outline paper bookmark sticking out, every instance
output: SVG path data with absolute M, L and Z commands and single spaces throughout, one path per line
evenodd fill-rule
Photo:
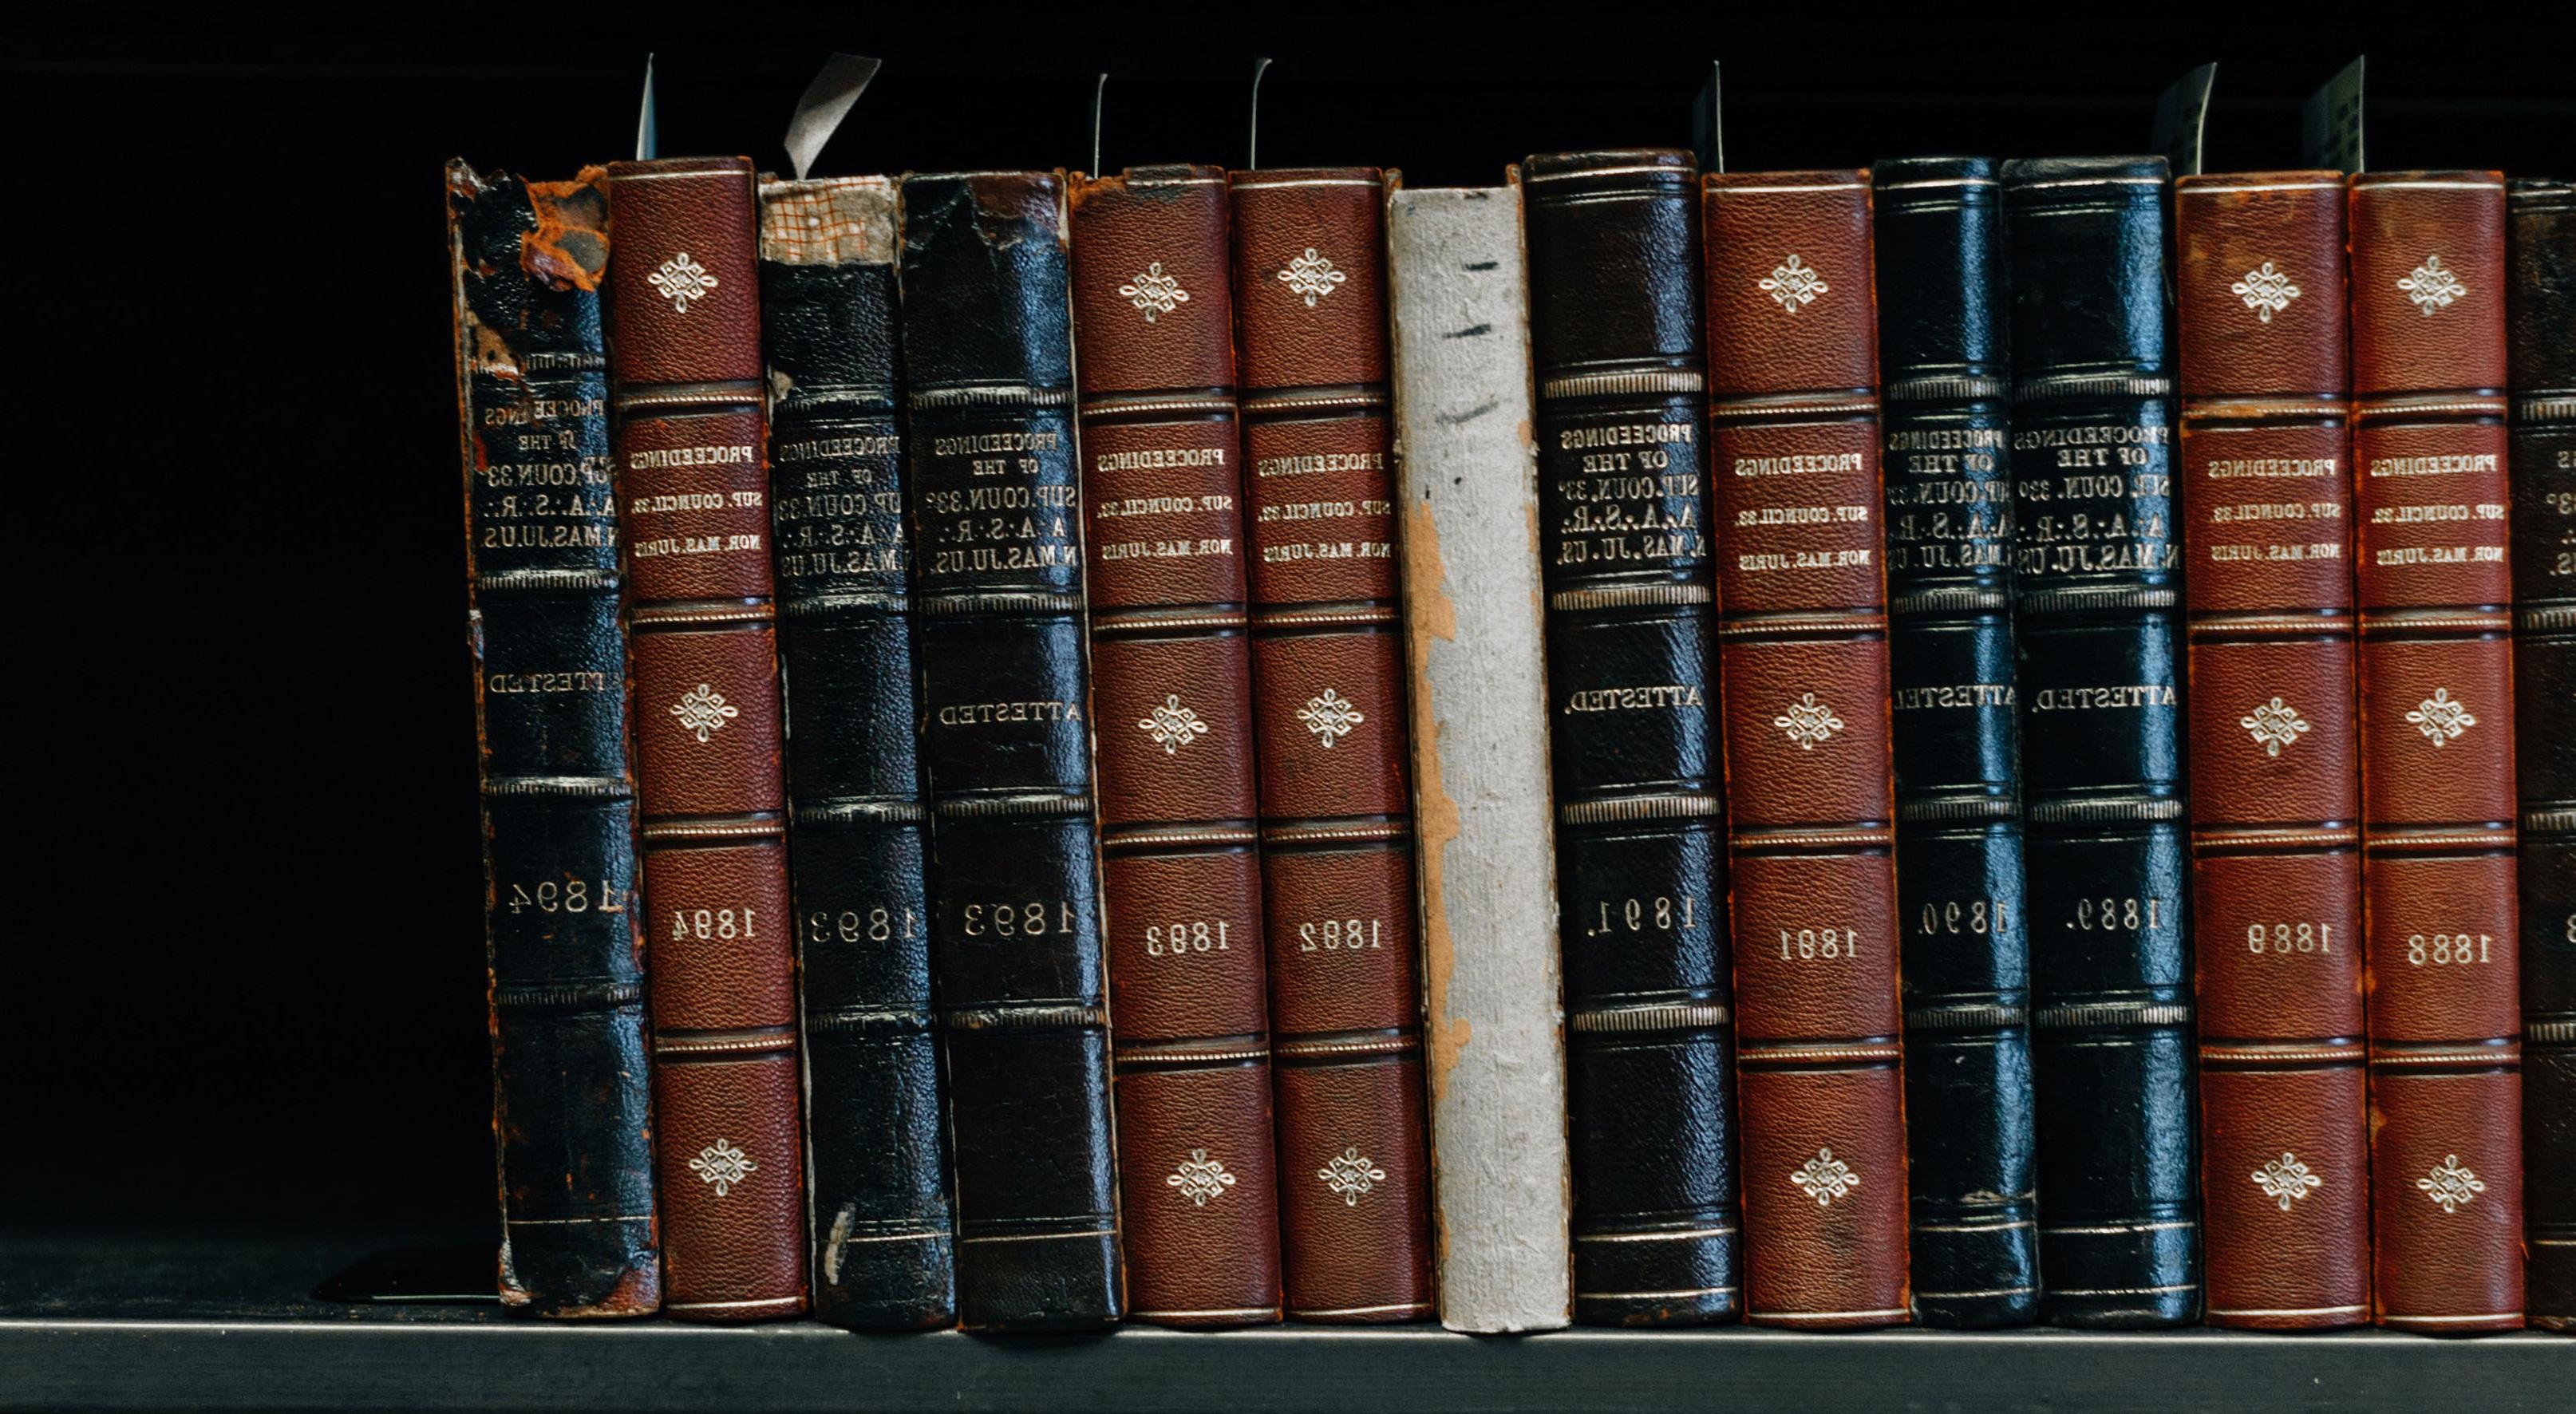
M 797 102 L 783 143 L 798 179 L 809 177 L 811 167 L 881 66 L 877 59 L 836 52 L 830 55 Z
M 1257 170 L 1258 128 L 1261 82 L 1273 61 L 1266 56 L 1255 60 L 1250 89 L 1246 170 Z
M 2311 167 L 2355 173 L 2365 170 L 2363 93 L 2366 56 L 2359 56 L 2306 100 L 2302 115 L 2302 158 Z
M 1693 143 L 1699 169 L 1702 173 L 1721 173 L 1725 171 L 1722 126 L 1720 63 L 1712 59 L 1708 79 L 1694 98 L 1692 119 Z
M 1107 72 L 1102 72 L 1097 75 L 1091 106 L 1091 145 L 1089 173 L 1095 176 L 1100 175 L 1102 122 Z
M 2196 66 L 2167 88 L 2157 100 L 2150 137 L 2150 149 L 2165 156 L 2172 176 L 2197 176 L 2203 173 L 2203 141 L 2205 124 L 2217 65 L 2213 62 Z
M 654 54 L 648 53 L 639 108 L 634 155 L 635 161 L 649 161 L 658 157 L 658 135 L 654 75 Z

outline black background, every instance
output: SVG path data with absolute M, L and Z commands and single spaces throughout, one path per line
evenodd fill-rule
M 2021 12 L 1916 7 L 1900 21 L 1793 3 L 1651 7 L 1572 0 L 1538 11 L 1301 5 L 770 7 L 728 2 L 639 12 L 553 3 L 446 7 L 352 28 L 361 7 L 66 8 L 0 46 L 12 159 L 0 285 L 16 379 L 9 543 L 22 549 L 7 710 L 0 714 L 24 838 L 11 871 L 24 910 L 1 967 L 1 1223 L 325 1220 L 479 1223 L 492 1205 L 476 807 L 440 162 L 452 155 L 550 177 L 629 153 L 642 56 L 658 50 L 663 154 L 746 152 L 773 168 L 792 101 L 830 48 L 888 61 L 820 171 L 1088 166 L 1091 76 L 1108 70 L 1103 163 L 1242 162 L 1251 58 L 1277 58 L 1264 90 L 1263 162 L 1395 165 L 1413 185 L 1488 183 L 1528 151 L 1688 142 L 1690 100 L 1713 56 L 1727 61 L 1728 161 L 1738 169 L 1863 165 L 1876 156 L 1958 150 L 2027 156 L 2140 149 L 2156 92 L 2195 62 L 2220 60 L 2209 169 L 2296 166 L 2299 99 L 2359 51 L 2371 53 L 2370 165 L 2576 170 L 2576 94 L 2562 34 L 2462 5 L 2413 6 L 2375 27 L 2343 6 L 2141 5 Z

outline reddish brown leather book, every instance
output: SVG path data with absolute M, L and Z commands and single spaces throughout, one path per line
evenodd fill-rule
M 1236 416 L 1226 178 L 1222 168 L 1166 165 L 1072 184 L 1072 272 L 1113 1053 L 1113 1090 L 1132 1317 L 1181 1326 L 1234 1326 L 1279 1320 L 1281 1291 L 1251 693 L 1240 442 Z
M 1231 176 L 1235 312 L 1239 331 L 1244 501 L 1251 543 L 1253 725 L 1257 740 L 1286 1315 L 1295 1320 L 1381 1323 L 1432 1314 L 1413 842 L 1390 459 L 1391 413 L 1382 232 L 1386 181 L 1376 169 L 1240 171 Z
M 1708 363 L 1732 883 L 1749 1322 L 1817 1328 L 1875 1326 L 1907 1322 L 1907 1183 L 1902 1102 L 1887 648 L 1869 174 L 1848 172 L 1710 174 L 1703 178 Z
M 2506 462 L 2504 181 L 2493 172 L 2364 173 L 2351 178 L 2349 220 L 2365 871 L 2375 1318 L 2382 1325 L 2455 1334 L 2523 1325 L 2519 1037 Z
M 2191 810 L 2198 995 L 2206 1310 L 2209 1325 L 2286 1329 L 2358 1325 L 2369 1318 L 2369 1201 L 2361 932 L 2360 789 L 2355 709 L 2343 177 L 2332 171 L 2183 176 L 2175 188 Z
M 632 589 L 629 613 L 659 1181 L 663 1197 L 667 1314 L 682 1319 L 737 1322 L 797 1314 L 806 1308 L 796 993 L 788 876 L 755 240 L 754 168 L 746 158 L 699 158 L 617 163 L 610 166 L 610 342 L 619 507 Z

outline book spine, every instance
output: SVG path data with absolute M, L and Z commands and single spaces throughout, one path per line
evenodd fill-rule
M 1230 177 L 1234 294 L 1240 349 L 1244 502 L 1251 542 L 1252 718 L 1257 747 L 1286 1311 L 1292 1320 L 1398 1322 L 1432 1314 L 1414 847 L 1401 659 L 1382 240 L 1385 181 L 1375 169 L 1241 171 Z
M 933 808 L 931 954 L 943 1027 L 956 1188 L 958 1315 L 967 1330 L 1071 1330 L 1106 1326 L 1122 1311 L 1108 1088 L 1108 1039 L 1082 616 L 1084 600 L 1062 176 L 1051 172 L 908 176 L 902 181 L 900 296 L 918 605 L 923 753 Z
M 2375 1317 L 2381 1325 L 2453 1334 L 2523 1325 L 2520 1088 L 2506 453 L 2504 180 L 2493 172 L 2400 172 L 2357 174 L 2350 183 L 2349 232 L 2366 923 Z
M 1405 520 L 1400 538 L 1426 1002 L 1434 1242 L 1440 1321 L 1451 1330 L 1488 1334 L 1561 1328 L 1569 1322 L 1569 1167 L 1543 644 L 1542 587 L 1532 529 L 1539 521 L 1520 188 L 1391 190 L 1385 229 L 1395 397 L 1396 490 Z
M 682 1320 L 744 1321 L 798 1314 L 807 1309 L 793 917 L 789 896 L 755 242 L 753 167 L 746 158 L 621 162 L 610 167 L 610 305 L 619 506 L 632 591 L 629 610 L 651 1002 L 658 1174 L 665 1215 L 666 1313 Z
M 789 857 L 801 963 L 815 1312 L 825 1321 L 854 1328 L 903 1329 L 946 1325 L 954 1321 L 953 1220 L 948 1197 L 928 942 L 930 913 L 909 586 L 911 559 L 897 401 L 895 183 L 868 177 L 761 183 L 759 258 L 771 425 L 772 515 L 785 691 L 787 783 L 792 807 Z
M 2511 467 L 2520 830 L 2528 1320 L 2535 1327 L 2576 1330 L 2576 735 L 2564 730 L 2566 707 L 2576 701 L 2576 337 L 2576 185 L 2563 180 L 2517 180 L 2508 192 L 2508 385 L 2512 395 Z
M 2028 903 L 2032 966 L 2044 1304 L 2050 1319 L 2073 1326 L 2125 1327 L 2185 1324 L 2200 1307 L 2197 1183 L 2193 1146 L 2179 640 L 2179 545 L 2173 533 L 2174 396 L 2165 285 L 2167 173 L 2162 158 L 2018 160 L 2003 172 L 2014 313 L 2013 461 Z
M 1221 168 L 1169 166 L 1076 180 L 1071 194 L 1075 324 L 1091 588 L 1091 639 L 1112 1012 L 1116 1029 L 1114 1086 L 1133 1316 L 1159 1324 L 1216 1328 L 1278 1321 L 1282 1304 L 1255 771 L 1240 434 L 1236 407 L 1226 181 Z
M 1727 535 L 1717 571 L 1744 1146 L 1749 1321 L 1814 1329 L 1882 1326 L 1910 1320 L 1888 648 L 1884 582 L 1870 173 L 1864 171 L 1710 174 L 1702 180 L 1714 518 Z
M 1561 940 L 1570 1041 L 1576 1319 L 1597 1324 L 1676 1325 L 1731 1319 L 1741 1311 L 1725 877 L 1718 823 L 1721 762 L 1710 713 L 1717 686 L 1710 647 L 1713 594 L 1704 453 L 1695 168 L 1685 152 L 1598 151 L 1533 158 L 1525 167 L 1531 334 L 1537 401 Z
M 2180 178 L 2174 193 L 2192 863 L 2208 1324 L 2295 1330 L 2361 1324 L 2369 1317 L 2369 1201 L 2351 511 L 2343 182 L 2339 173 L 2308 171 Z
M 604 173 L 591 168 L 569 183 L 533 183 L 450 163 L 447 184 L 485 864 L 485 908 L 502 1240 L 497 1281 L 503 1305 L 553 1317 L 619 1317 L 652 1313 L 661 1292 L 634 856 L 634 781 L 628 758 L 626 676 L 600 286 L 606 263 Z
M 2023 1324 L 2036 1317 L 2039 1289 L 2028 964 L 2011 583 L 2013 512 L 2009 446 L 2008 303 L 1997 161 L 1971 157 L 1883 161 L 1872 172 L 1884 414 L 1882 442 L 1892 742 L 1896 795 L 1898 931 L 1904 1008 L 1912 1303 L 1917 1319 L 1930 1327 L 1973 1328 Z

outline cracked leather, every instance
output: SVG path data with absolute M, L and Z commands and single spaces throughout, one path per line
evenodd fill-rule
M 1890 661 L 1910 1197 L 1910 1263 L 1914 1315 L 1924 1325 L 1967 1329 L 2026 1323 L 2038 1314 L 2038 1268 L 2028 966 L 2011 585 L 2013 512 L 2009 446 L 2009 315 L 1997 161 L 1940 157 L 1881 161 L 1873 171 L 1881 365 Z
M 2523 1325 L 2518 953 L 2506 461 L 2505 183 L 2498 172 L 2369 172 L 2351 178 L 2348 213 L 2366 928 L 2375 1320 L 2393 1327 L 2455 1334 Z
M 2369 1225 L 2354 604 L 2342 176 L 2337 172 L 2294 171 L 2183 177 L 2175 184 L 2177 336 L 2181 400 L 2181 507 L 2186 570 L 2188 720 L 2208 1324 L 2288 1330 L 2356 1325 L 2368 1320 Z
M 631 579 L 629 608 L 646 934 L 650 955 L 658 1179 L 663 1197 L 667 1314 L 684 1320 L 745 1321 L 796 1315 L 807 1309 L 793 914 L 790 908 L 756 272 L 753 167 L 745 158 L 687 158 L 611 165 L 610 236 L 624 254 L 610 265 L 609 308 L 621 522 Z
M 1804 1329 L 1876 1327 L 1908 1321 L 1907 1212 L 1888 658 L 1870 176 L 1865 170 L 1710 174 L 1702 181 L 1713 517 L 1722 532 L 1717 577 L 1743 1145 L 1748 1321 Z
M 2016 160 L 2003 170 L 2013 298 L 2015 550 L 2031 962 L 2044 1311 L 2056 1323 L 2092 1327 L 2178 1326 L 2198 1316 L 2200 1287 L 2184 867 L 2179 547 L 2173 532 L 2174 402 L 2165 273 L 2167 174 L 2161 157 Z
M 946 1173 L 929 955 L 930 915 L 909 576 L 912 567 L 897 402 L 896 183 L 884 177 L 761 182 L 760 271 L 771 421 L 772 515 L 786 709 L 791 873 L 801 965 L 815 1311 L 822 1320 L 861 1330 L 945 1326 L 954 1320 L 954 1236 Z
M 2508 193 L 2508 383 L 2512 396 L 2512 549 L 2517 617 L 2514 668 L 2517 693 L 2526 1165 L 2527 1314 L 2531 1325 L 2563 1331 L 2576 1327 L 2576 734 L 2564 729 L 2576 697 L 2576 337 L 2576 185 L 2564 180 L 2516 180 Z
M 503 172 L 482 178 L 459 160 L 446 172 L 465 462 L 469 595 L 485 843 L 487 948 L 501 1229 L 499 1291 L 504 1305 L 555 1318 L 644 1315 L 658 1308 L 661 1288 L 644 1029 L 643 964 L 633 850 L 634 782 L 627 751 L 626 650 L 617 619 L 620 590 L 600 287 L 607 259 L 605 174 L 594 167 L 570 182 L 532 183 Z
M 1575 1319 L 1592 1324 L 1683 1325 L 1732 1320 L 1742 1311 L 1734 1131 L 1735 1086 L 1712 629 L 1714 590 L 1707 495 L 1696 173 L 1688 153 L 1653 149 L 1533 156 L 1523 170 L 1537 421 L 1547 665 L 1570 1091 Z
M 1108 1046 L 1089 735 L 1063 191 L 1060 173 L 913 175 L 902 180 L 901 304 L 918 601 L 923 749 L 933 807 L 931 873 L 938 882 L 930 942 L 944 1032 L 956 1190 L 958 1314 L 967 1330 L 1087 1330 L 1116 1321 L 1122 1308 L 1108 1094 Z

